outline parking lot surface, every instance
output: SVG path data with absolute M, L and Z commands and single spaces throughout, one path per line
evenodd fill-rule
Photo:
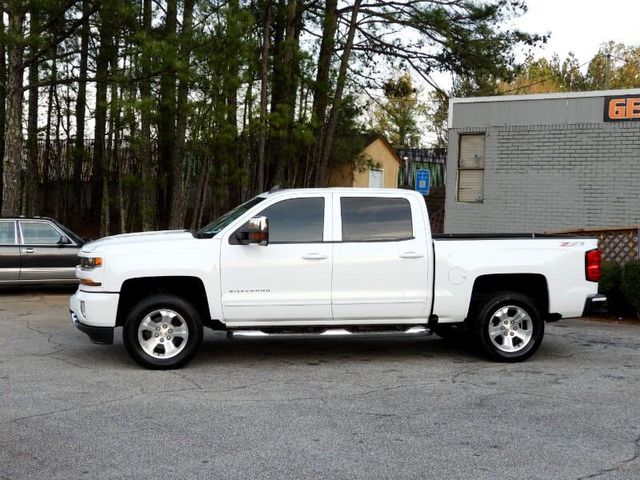
M 147 371 L 129 359 L 117 330 L 115 346 L 95 346 L 68 321 L 68 290 L 7 290 L 0 293 L 0 479 L 139 478 L 330 479 L 460 478 L 489 479 L 640 478 L 640 326 L 569 320 L 547 325 L 547 336 L 539 352 L 526 363 L 508 365 L 486 362 L 481 356 L 436 338 L 390 338 L 228 339 L 223 335 L 207 331 L 200 353 L 186 368 L 175 371 Z

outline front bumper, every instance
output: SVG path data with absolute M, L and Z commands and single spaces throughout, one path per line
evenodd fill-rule
M 88 335 L 92 342 L 98 344 L 113 344 L 114 332 L 114 327 L 97 327 L 84 324 L 79 321 L 77 316 L 74 312 L 70 310 L 70 314 L 72 322 L 79 330 Z
M 87 292 L 79 289 L 70 299 L 69 305 L 71 320 L 78 329 L 87 334 L 94 343 L 107 344 L 113 344 L 113 330 L 116 325 L 117 311 L 119 296 L 117 293 Z
M 600 294 L 594 294 L 596 295 L 591 295 L 586 299 L 585 304 L 582 315 L 583 317 L 592 314 L 601 313 L 605 313 L 607 310 L 607 296 Z

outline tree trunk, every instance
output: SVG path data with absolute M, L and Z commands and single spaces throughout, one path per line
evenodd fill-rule
M 88 18 L 81 27 L 79 77 L 75 113 L 75 122 L 76 128 L 73 155 L 73 166 L 72 181 L 73 187 L 76 191 L 74 197 L 74 206 L 72 210 L 82 217 L 82 170 L 85 153 L 85 127 L 86 95 L 88 60 L 89 37 L 90 29 Z M 82 5 L 83 15 L 88 15 L 90 7 L 89 0 L 83 0 Z
M 322 39 L 318 56 L 318 65 L 313 95 L 312 118 L 312 126 L 314 134 L 314 147 L 311 154 L 314 162 L 306 168 L 312 171 L 319 166 L 324 138 L 323 134 L 326 120 L 326 113 L 329 102 L 329 93 L 331 89 L 331 83 L 330 79 L 331 67 L 334 51 L 338 17 L 337 14 L 337 0 L 326 0 L 325 15 L 323 21 Z M 311 178 L 311 171 L 306 171 L 304 176 L 305 180 L 304 186 L 309 186 L 305 183 Z
M 169 228 L 178 229 L 184 227 L 188 193 L 185 178 L 185 141 L 187 125 L 187 109 L 190 74 L 189 63 L 190 63 L 193 10 L 194 0 L 184 0 L 183 21 L 181 36 L 179 61 L 182 67 L 179 77 L 179 81 L 177 99 L 175 155 L 173 157 L 173 173 L 174 187 L 170 215 Z
M 267 136 L 267 126 L 268 78 L 269 52 L 269 45 L 271 21 L 272 0 L 267 0 L 263 31 L 262 59 L 261 60 L 261 83 L 260 102 L 259 125 L 259 139 L 256 188 L 256 193 L 260 193 L 264 190 L 265 180 L 266 134 Z
M 151 60 L 146 48 L 144 48 L 141 57 L 141 70 L 140 93 L 142 102 L 141 117 L 141 138 L 142 160 L 142 190 L 141 207 L 142 231 L 156 230 L 157 226 L 157 210 L 156 171 L 153 164 L 151 138 L 151 111 L 149 105 L 152 101 L 151 94 Z M 146 38 L 151 35 L 152 0 L 143 0 L 143 31 Z
M 5 32 L 4 17 L 3 10 L 0 8 L 0 213 L 2 210 L 3 172 L 5 141 L 5 111 L 6 89 L 7 74 L 6 69 L 6 57 L 5 38 L 4 36 Z
M 299 11 L 300 3 L 296 0 L 282 0 L 276 8 L 276 16 L 274 26 L 274 57 L 271 90 L 271 112 L 276 114 L 279 121 L 271 124 L 269 144 L 269 154 L 271 170 L 271 182 L 276 183 L 282 183 L 288 180 L 286 173 L 292 159 L 298 156 L 293 139 L 297 84 L 299 73 L 297 53 L 299 49 L 298 40 L 300 24 L 299 17 Z
M 23 1 L 13 0 L 7 4 L 7 10 L 9 21 L 7 32 L 10 39 L 8 43 L 8 72 L 6 86 L 6 123 L 3 180 L 3 187 L 2 216 L 12 216 L 20 213 L 20 206 L 21 192 L 20 177 L 22 146 L 22 129 L 23 79 L 23 68 L 24 45 L 23 41 L 25 13 L 23 9 Z
M 176 118 L 176 64 L 175 66 L 177 15 L 177 0 L 167 0 L 166 12 L 164 28 L 164 40 L 166 44 L 163 70 L 160 77 L 160 100 L 158 108 L 158 136 L 159 158 L 159 175 L 163 181 L 163 194 L 160 201 L 161 212 L 163 217 L 161 221 L 164 226 L 168 223 L 172 199 L 174 182 L 179 181 L 179 179 L 172 178 L 173 168 L 175 160 Z
M 318 56 L 318 65 L 313 97 L 313 120 L 316 126 L 316 131 L 320 130 L 324 124 L 326 116 L 330 87 L 330 73 L 334 47 L 337 24 L 337 0 L 327 0 L 323 25 L 322 39 Z
M 27 155 L 28 169 L 27 167 L 26 204 L 22 206 L 25 214 L 34 215 L 38 214 L 38 199 L 39 195 L 38 182 L 38 114 L 39 90 L 38 86 L 39 78 L 39 61 L 35 60 L 29 66 L 29 91 L 28 108 L 27 131 Z M 39 31 L 39 13 L 38 8 L 32 8 L 30 12 L 30 32 Z M 29 48 L 31 56 L 35 56 L 37 47 L 33 46 Z
M 93 193 L 91 207 L 94 211 L 99 208 L 101 213 L 100 236 L 104 236 L 108 233 L 106 228 L 108 221 L 108 197 L 108 190 L 105 172 L 106 162 L 106 152 L 105 145 L 107 114 L 107 94 L 109 75 L 109 66 L 111 55 L 112 36 L 111 31 L 111 18 L 114 14 L 107 3 L 101 12 L 100 43 L 96 61 L 96 96 L 94 142 L 93 175 L 92 189 Z
M 118 69 L 118 47 L 119 41 L 116 37 L 114 41 L 115 46 L 112 50 L 112 55 L 110 62 L 112 75 L 110 85 L 111 96 L 110 117 L 111 130 L 109 135 L 111 147 L 111 154 L 117 175 L 117 192 L 119 219 L 119 233 L 126 233 L 126 223 L 127 213 L 125 208 L 123 178 L 123 168 L 121 158 L 122 111 L 119 102 L 123 93 L 119 90 L 119 86 L 115 75 Z M 125 69 L 127 59 L 125 55 L 123 62 Z
M 52 152 L 51 137 L 51 127 L 54 103 L 55 82 L 57 81 L 57 68 L 56 61 L 53 60 L 51 68 L 51 83 L 48 90 L 47 103 L 47 112 L 45 132 L 45 145 L 43 159 L 43 170 L 42 174 L 43 182 L 42 195 L 45 200 L 47 199 L 47 194 L 50 185 L 49 180 L 49 173 L 50 169 Z
M 328 182 L 328 164 L 331 153 L 336 126 L 347 76 L 347 69 L 353 43 L 357 26 L 357 21 L 359 10 L 362 0 L 355 0 L 352 10 L 348 33 L 341 60 L 334 98 L 325 133 L 319 169 L 318 182 L 318 186 L 326 187 Z

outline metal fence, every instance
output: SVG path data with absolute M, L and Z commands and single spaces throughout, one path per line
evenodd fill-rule
M 431 187 L 444 187 L 446 183 L 446 166 L 447 148 L 398 148 L 396 151 L 398 155 L 403 161 L 404 165 L 399 172 L 398 185 L 407 185 L 412 188 L 415 188 L 415 179 L 417 170 L 426 169 L 431 171 Z M 405 170 L 408 163 L 408 171 Z

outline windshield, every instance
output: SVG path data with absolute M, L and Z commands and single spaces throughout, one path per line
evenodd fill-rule
M 264 197 L 255 197 L 250 200 L 228 212 L 196 232 L 194 236 L 198 238 L 210 238 L 214 236 L 250 209 L 265 199 Z

